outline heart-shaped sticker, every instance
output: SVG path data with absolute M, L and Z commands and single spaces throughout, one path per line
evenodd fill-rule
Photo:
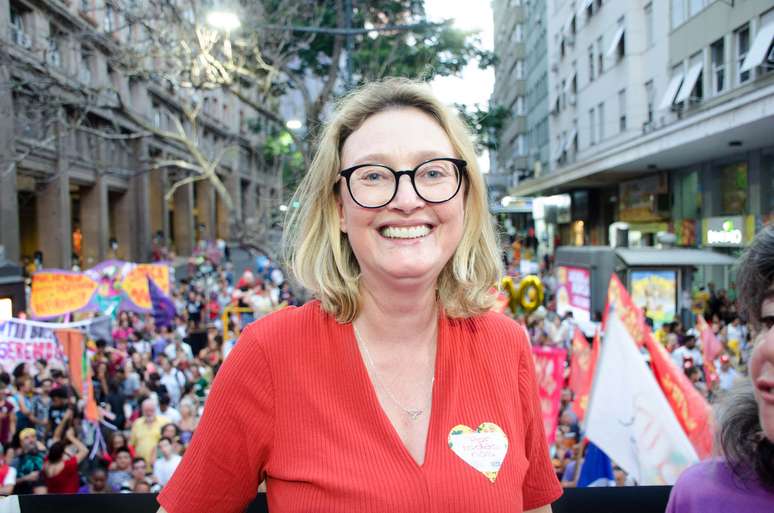
M 501 428 L 493 423 L 483 422 L 475 431 L 466 425 L 458 425 L 452 428 L 448 437 L 448 444 L 452 451 L 464 461 L 494 483 L 508 449 L 508 438 Z

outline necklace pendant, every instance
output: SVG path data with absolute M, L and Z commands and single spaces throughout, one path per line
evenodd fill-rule
M 421 409 L 414 409 L 410 410 L 406 410 L 406 412 L 411 420 L 415 421 L 423 414 L 423 410 Z

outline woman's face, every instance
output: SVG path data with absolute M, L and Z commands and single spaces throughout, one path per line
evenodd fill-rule
M 750 361 L 750 373 L 754 388 L 754 393 L 759 409 L 759 417 L 764 433 L 770 441 L 774 442 L 774 283 L 768 288 L 768 295 L 764 300 L 761 306 L 761 315 L 762 323 L 761 330 L 757 337 Z
M 341 177 L 339 207 L 341 230 L 346 233 L 359 264 L 365 282 L 410 286 L 426 281 L 434 284 L 443 267 L 453 255 L 462 237 L 464 212 L 464 187 L 449 201 L 439 204 L 427 203 L 417 195 L 408 176 L 402 176 L 395 196 L 387 206 L 374 209 L 360 207 L 352 198 L 347 188 L 345 180 Z M 402 108 L 383 111 L 373 115 L 348 137 L 341 150 L 342 170 L 361 163 L 383 164 L 395 170 L 412 169 L 426 160 L 439 157 L 458 158 L 446 133 L 432 117 L 415 108 Z M 400 238 L 386 235 L 385 230 L 391 227 L 428 227 L 430 232 L 415 238 Z

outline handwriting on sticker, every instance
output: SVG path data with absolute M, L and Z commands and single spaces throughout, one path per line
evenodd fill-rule
M 448 439 L 448 443 L 451 450 L 466 463 L 482 474 L 494 483 L 508 449 L 508 439 L 502 429 L 494 423 L 485 422 L 479 425 L 475 431 L 466 425 L 458 425 L 451 429 Z

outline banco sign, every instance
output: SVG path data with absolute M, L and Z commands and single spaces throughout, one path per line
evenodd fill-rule
M 724 219 L 720 227 L 713 227 L 711 223 L 706 233 L 706 241 L 708 245 L 741 246 L 743 241 L 743 232 L 732 219 Z

